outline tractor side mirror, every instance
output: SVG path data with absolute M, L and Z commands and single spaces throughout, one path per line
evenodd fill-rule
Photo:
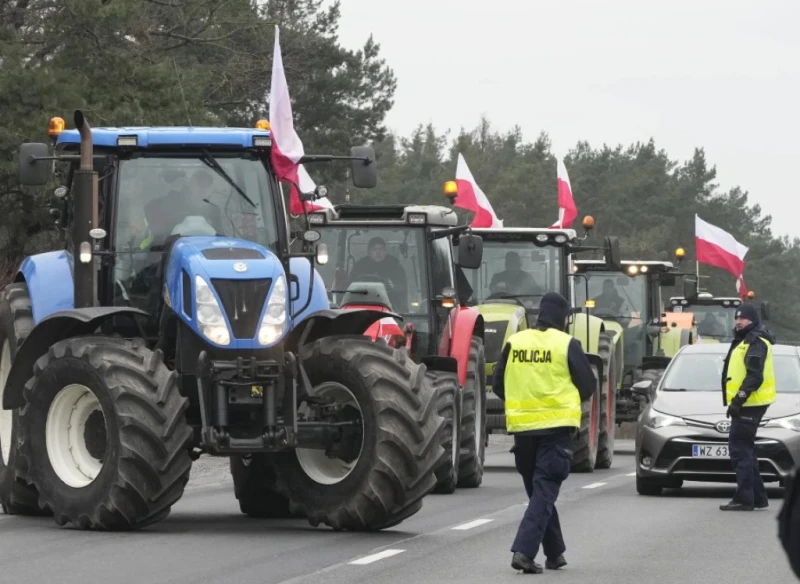
M 762 320 L 766 321 L 770 321 L 770 307 L 768 301 L 762 301 L 760 307 Z
M 698 295 L 697 290 L 697 280 L 692 278 L 685 278 L 683 281 L 683 295 L 684 299 L 691 303 L 696 300 Z
M 612 271 L 622 271 L 623 267 L 622 266 L 621 254 L 619 240 L 617 237 L 608 236 L 605 239 L 606 263 L 608 268 Z
M 52 166 L 52 158 L 49 151 L 48 145 L 44 143 L 23 143 L 19 149 L 19 181 L 22 185 L 29 186 L 41 186 L 46 184 L 50 177 Z
M 458 243 L 457 265 L 462 268 L 469 269 L 476 269 L 480 267 L 482 262 L 483 242 L 482 237 L 472 234 L 459 235 Z
M 644 380 L 641 380 L 633 384 L 631 389 L 632 393 L 649 399 L 651 396 L 653 388 L 653 381 L 648 379 Z
M 358 188 L 374 188 L 377 183 L 377 172 L 374 149 L 366 146 L 356 146 L 351 148 L 351 175 L 354 186 Z
M 676 278 L 674 275 L 666 274 L 662 274 L 659 280 L 659 285 L 663 287 L 671 287 L 675 286 L 676 282 Z

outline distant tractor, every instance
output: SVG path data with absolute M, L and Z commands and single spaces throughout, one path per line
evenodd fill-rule
M 739 297 L 716 297 L 707 292 L 700 292 L 696 280 L 686 279 L 684 283 L 684 292 L 683 296 L 670 297 L 668 307 L 675 312 L 690 312 L 694 314 L 697 322 L 697 329 L 698 343 L 732 343 L 735 324 L 734 317 L 737 308 L 743 303 Z M 767 302 L 762 302 L 760 306 L 761 318 L 765 321 L 769 320 L 769 306 Z M 751 289 L 747 294 L 748 300 L 753 300 L 756 294 Z
M 462 272 L 480 267 L 482 249 L 480 237 L 470 234 L 467 225 L 458 225 L 455 211 L 442 206 L 392 205 L 339 205 L 332 209 L 309 213 L 309 221 L 322 235 L 333 261 L 319 270 L 329 292 L 331 304 L 344 309 L 373 309 L 385 311 L 386 318 L 373 324 L 366 332 L 373 338 L 382 339 L 408 353 L 413 361 L 424 363 L 438 390 L 439 412 L 445 417 L 447 425 L 443 446 L 450 455 L 438 470 L 437 493 L 453 493 L 457 487 L 478 487 L 483 481 L 486 432 L 486 389 L 484 345 L 484 320 L 477 310 L 465 306 L 467 280 Z M 464 251 L 455 262 L 453 255 L 453 241 Z
M 584 403 L 581 426 L 576 440 L 572 471 L 577 472 L 591 472 L 596 468 L 609 468 L 612 464 L 614 449 L 613 405 L 616 382 L 614 377 L 616 353 L 613 335 L 606 330 L 602 320 L 583 312 L 576 300 L 575 290 L 584 284 L 573 275 L 573 255 L 581 252 L 603 250 L 611 270 L 615 265 L 619 270 L 619 245 L 616 238 L 607 238 L 603 248 L 584 246 L 573 229 L 512 228 L 476 228 L 471 232 L 483 238 L 483 258 L 480 269 L 467 272 L 471 292 L 467 305 L 476 307 L 483 317 L 486 355 L 486 372 L 489 386 L 495 365 L 508 338 L 514 333 L 534 326 L 542 296 L 549 291 L 559 292 L 569 300 L 574 308 L 567 332 L 579 340 L 588 354 L 598 377 L 600 389 L 592 399 Z M 504 433 L 506 429 L 504 402 L 490 391 L 487 401 L 488 417 L 488 431 Z M 594 220 L 587 216 L 583 223 L 586 234 L 594 225 Z M 519 280 L 518 284 L 508 285 L 509 278 Z
M 636 421 L 640 412 L 641 403 L 631 390 L 632 385 L 642 379 L 659 380 L 672 357 L 683 345 L 696 343 L 697 331 L 693 321 L 686 322 L 679 316 L 671 320 L 662 310 L 661 287 L 674 286 L 678 273 L 673 263 L 664 261 L 622 261 L 622 269 L 611 270 L 600 260 L 576 260 L 575 265 L 577 272 L 587 277 L 587 287 L 576 287 L 579 302 L 589 304 L 593 315 L 603 319 L 606 328 L 614 333 L 622 351 L 615 375 L 618 385 L 618 398 L 616 410 L 616 423 Z M 683 256 L 683 249 L 676 252 L 679 261 Z
M 326 265 L 327 251 L 314 230 L 302 232 L 303 251 L 290 255 L 286 205 L 270 161 L 271 135 L 265 120 L 254 128 L 90 128 L 82 112 L 75 111 L 75 130 L 66 130 L 60 117 L 51 123 L 55 154 L 46 144 L 23 143 L 18 156 L 21 184 L 47 185 L 54 165 L 66 173 L 57 191 L 66 237 L 66 248 L 25 258 L 14 281 L 0 294 L 0 364 L 2 392 L 0 498 L 7 513 L 52 513 L 57 524 L 87 529 L 137 529 L 164 519 L 184 492 L 193 460 L 202 454 L 230 457 L 235 491 L 242 512 L 255 517 L 298 515 L 338 530 L 373 530 L 394 526 L 416 513 L 436 483 L 435 469 L 445 454 L 441 446 L 444 419 L 435 412 L 435 390 L 425 369 L 400 352 L 361 334 L 386 312 L 331 310 L 315 264 Z M 351 150 L 353 184 L 369 188 L 377 183 L 373 151 L 358 146 Z M 313 156 L 304 162 L 330 161 L 334 156 Z M 320 192 L 302 195 L 307 201 Z

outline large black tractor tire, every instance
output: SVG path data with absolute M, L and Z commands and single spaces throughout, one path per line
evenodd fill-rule
M 480 337 L 472 336 L 467 366 L 466 380 L 463 390 L 463 406 L 461 436 L 461 455 L 458 484 L 458 488 L 476 488 L 481 485 L 484 473 L 485 451 L 487 436 L 487 403 L 486 380 L 486 366 L 483 341 Z
M 581 424 L 578 433 L 573 442 L 574 450 L 571 472 L 589 473 L 594 471 L 597 459 L 599 440 L 600 417 L 598 393 L 601 389 L 601 384 L 598 380 L 595 393 L 589 400 L 582 402 L 582 408 Z M 592 370 L 595 376 L 598 376 L 597 368 L 592 364 Z M 593 413 L 595 417 L 595 423 L 591 423 Z
M 348 419 L 361 419 L 362 437 L 359 453 L 345 454 L 349 462 L 341 458 L 329 459 L 323 450 L 299 449 L 276 454 L 277 481 L 275 488 L 305 515 L 312 526 L 327 525 L 336 530 L 369 531 L 384 529 L 397 525 L 420 510 L 425 496 L 432 492 L 437 482 L 435 473 L 445 455 L 442 443 L 444 420 L 437 412 L 436 394 L 425 366 L 414 363 L 404 351 L 398 351 L 361 335 L 343 335 L 323 338 L 301 349 L 301 356 L 312 387 L 308 392 L 315 396 L 342 397 L 337 402 L 350 404 Z
M 442 445 L 445 451 L 445 455 L 436 473 L 437 481 L 434 493 L 441 494 L 452 494 L 457 489 L 461 444 L 461 413 L 462 409 L 461 396 L 461 390 L 457 374 L 453 373 L 436 371 L 427 373 L 431 378 L 437 397 L 437 412 L 445 419 L 445 427 L 442 437 Z
M 0 479 L 0 504 L 5 513 L 36 516 L 47 515 L 48 511 L 38 508 L 38 492 L 25 482 L 24 478 L 27 474 L 26 460 L 18 452 L 18 438 L 22 433 L 18 410 L 9 411 L 1 410 L 0 415 Z M 30 297 L 26 283 L 12 283 L 7 286 L 0 295 L 0 407 L 1 409 L 4 389 L 9 370 L 19 348 L 33 327 L 33 321 Z
M 301 515 L 292 512 L 288 498 L 278 493 L 275 489 L 275 481 L 277 474 L 271 455 L 258 453 L 248 456 L 230 456 L 230 467 L 234 485 L 234 492 L 237 499 L 242 513 L 252 518 L 293 518 Z
M 616 391 L 617 379 L 616 374 L 617 364 L 613 333 L 604 332 L 600 335 L 598 352 L 603 361 L 603 382 L 601 386 L 603 397 L 600 410 L 600 436 L 599 434 L 596 468 L 601 469 L 607 469 L 612 466 L 614 454 L 616 427 Z
M 93 335 L 67 339 L 56 343 L 34 366 L 34 375 L 24 388 L 25 404 L 19 418 L 28 426 L 20 450 L 29 465 L 28 478 L 38 490 L 40 506 L 51 509 L 58 526 L 71 525 L 79 529 L 128 530 L 141 528 L 164 519 L 182 495 L 191 471 L 190 447 L 194 433 L 184 418 L 190 402 L 179 393 L 176 373 L 167 368 L 160 351 L 149 351 L 140 338 L 131 341 L 116 337 Z

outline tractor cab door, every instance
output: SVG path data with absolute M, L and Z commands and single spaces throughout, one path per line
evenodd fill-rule
M 459 304 L 458 291 L 464 289 L 464 283 L 457 287 L 452 244 L 450 238 L 440 238 L 433 240 L 430 244 L 430 260 L 429 264 L 430 278 L 431 333 L 427 352 L 419 355 L 448 354 L 455 316 Z M 456 291 L 454 295 L 449 294 Z

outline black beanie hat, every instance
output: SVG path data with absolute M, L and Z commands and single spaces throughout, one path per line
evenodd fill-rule
M 565 320 L 569 314 L 570 304 L 561 294 L 554 292 L 549 292 L 543 296 L 540 302 L 538 320 L 552 327 L 563 329 Z
M 735 313 L 735 318 L 743 318 L 747 319 L 751 321 L 755 324 L 758 324 L 760 321 L 758 310 L 751 304 L 743 304 L 739 307 L 738 307 Z

